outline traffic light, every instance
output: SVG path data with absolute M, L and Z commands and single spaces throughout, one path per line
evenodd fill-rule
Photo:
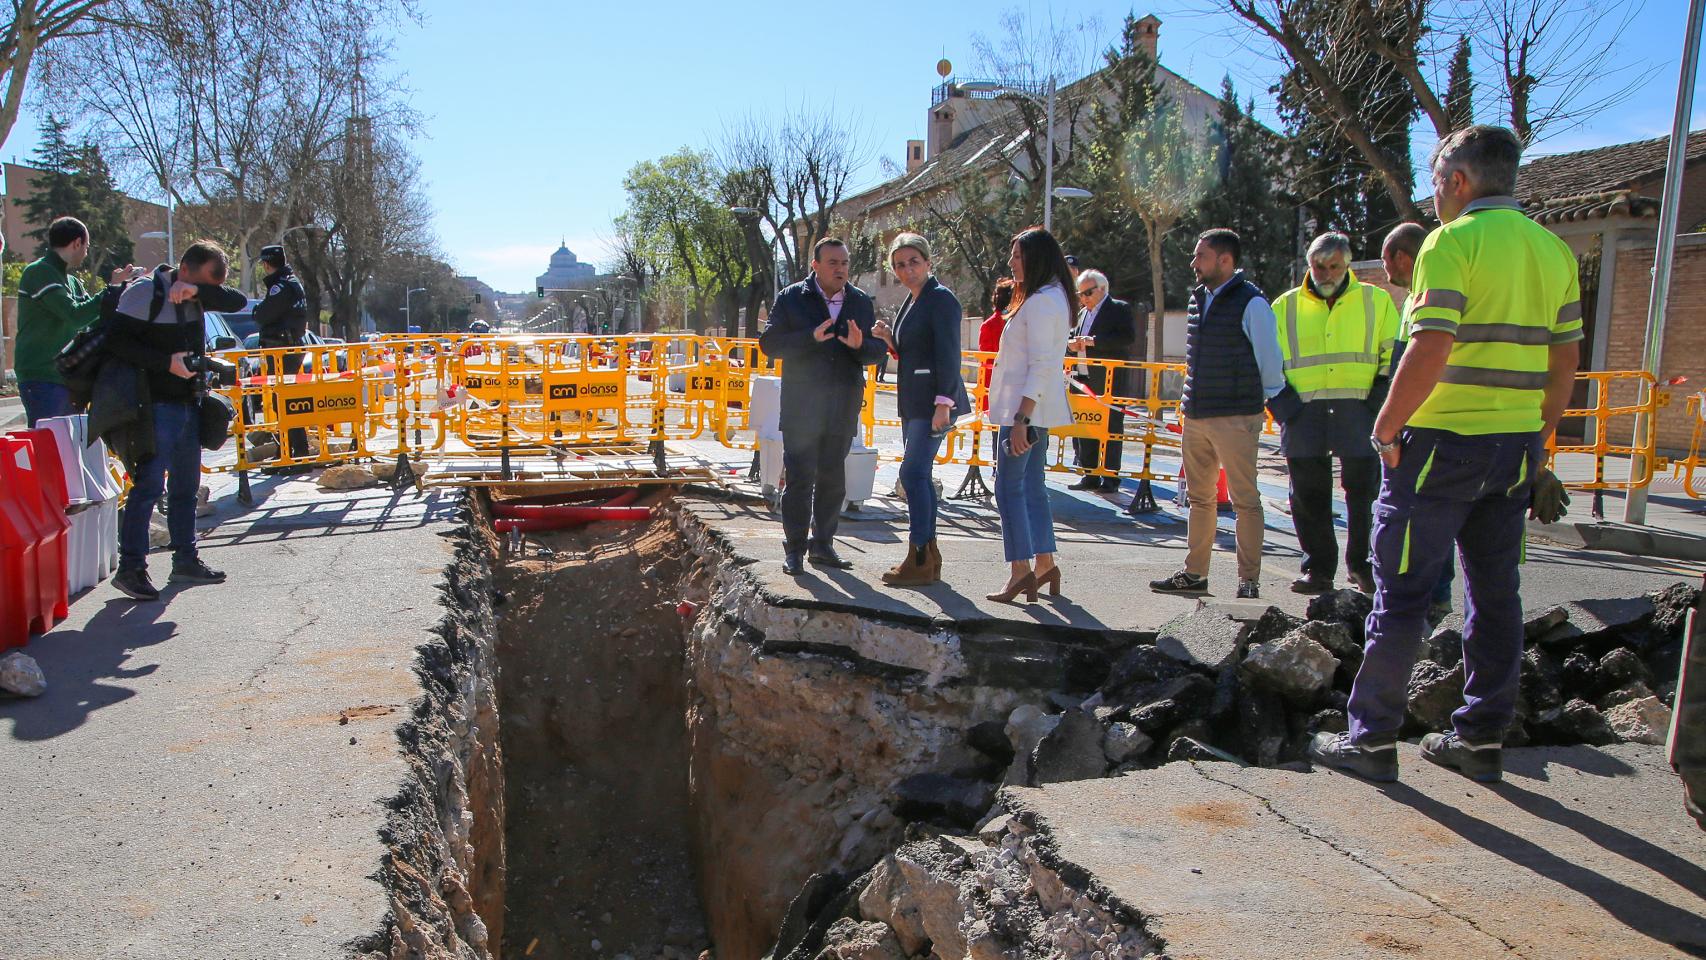
M 545 292 L 542 285 L 538 285 L 536 288 L 536 297 L 543 300 Z

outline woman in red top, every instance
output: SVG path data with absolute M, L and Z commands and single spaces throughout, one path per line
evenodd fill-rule
M 1011 304 L 1014 294 L 1014 284 L 1011 278 L 1001 278 L 997 283 L 991 298 L 993 312 L 980 326 L 978 340 L 978 351 L 994 354 L 999 349 L 1001 336 L 1006 321 L 1004 314 Z M 988 388 L 993 362 L 992 358 L 981 361 L 979 378 L 980 410 L 988 411 Z

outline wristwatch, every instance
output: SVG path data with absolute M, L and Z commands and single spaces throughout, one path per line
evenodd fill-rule
M 1377 454 L 1383 456 L 1389 453 L 1399 453 L 1402 447 L 1396 438 L 1390 442 L 1383 442 L 1376 435 L 1371 435 L 1369 439 L 1373 447 Z
M 1022 414 L 1015 414 L 1014 419 L 1014 426 L 1027 426 L 1031 423 L 1030 418 Z

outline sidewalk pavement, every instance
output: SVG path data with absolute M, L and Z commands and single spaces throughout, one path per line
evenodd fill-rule
M 449 492 L 321 494 L 311 482 L 267 480 L 253 509 L 238 510 L 227 481 L 218 486 L 220 517 L 202 523 L 204 557 L 231 577 L 225 585 L 165 587 L 168 557 L 156 552 L 150 565 L 164 596 L 159 603 L 134 604 L 104 582 L 73 599 L 70 618 L 24 649 L 42 665 L 50 687 L 40 699 L 0 701 L 0 818 L 10 825 L 0 866 L 0 955 L 10 960 L 61 958 L 343 958 L 353 940 L 382 931 L 391 899 L 379 880 L 388 800 L 407 776 L 395 735 L 420 687 L 413 670 L 417 647 L 442 618 L 439 597 L 459 497 Z

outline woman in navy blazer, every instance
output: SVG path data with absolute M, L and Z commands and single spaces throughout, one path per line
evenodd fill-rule
M 895 586 L 925 585 L 939 581 L 942 562 L 936 539 L 937 502 L 932 477 L 934 459 L 955 417 L 971 411 L 961 372 L 960 331 L 963 311 L 955 295 L 931 275 L 929 242 L 916 233 L 900 233 L 889 250 L 889 265 L 909 293 L 893 324 L 878 322 L 872 334 L 885 342 L 896 359 L 899 416 L 902 421 L 904 452 L 899 477 L 909 508 L 909 547 L 905 559 L 882 576 L 885 583 Z

